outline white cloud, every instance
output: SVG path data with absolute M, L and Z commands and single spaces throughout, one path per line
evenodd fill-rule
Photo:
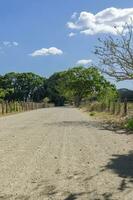
M 91 63 L 93 61 L 90 59 L 86 60 L 84 59 L 82 60 L 78 60 L 76 64 L 77 65 L 86 65 Z
M 15 42 L 8 41 L 4 41 L 2 42 L 3 46 L 8 47 L 18 46 L 19 45 L 18 42 L 14 41 Z
M 54 55 L 62 55 L 63 53 L 63 51 L 55 47 L 51 47 L 49 48 L 44 48 L 37 50 L 34 51 L 34 52 L 29 55 L 33 57 L 39 56 L 43 56 Z
M 19 45 L 18 42 L 13 42 L 14 47 L 15 46 L 18 46 Z
M 116 31 L 117 30 L 113 27 L 118 27 L 119 31 L 120 29 L 121 31 L 123 26 L 126 22 L 129 23 L 131 22 L 131 18 L 133 18 L 133 8 L 119 9 L 112 7 L 101 11 L 94 15 L 93 13 L 87 12 L 85 11 L 81 12 L 79 16 L 77 18 L 77 14 L 73 20 L 67 23 L 68 28 L 71 29 L 79 30 L 81 34 L 92 35 L 99 33 L 108 33 L 117 34 Z
M 12 44 L 8 41 L 3 41 L 3 45 L 6 47 L 10 47 L 11 45 Z
M 68 22 L 67 24 L 68 28 L 73 29 L 78 29 L 76 30 L 80 29 L 80 27 L 72 22 Z
M 75 19 L 76 18 L 78 13 L 76 12 L 74 12 L 71 17 L 71 19 Z
M 70 32 L 68 36 L 71 37 L 73 37 L 77 34 L 72 32 L 71 33 Z

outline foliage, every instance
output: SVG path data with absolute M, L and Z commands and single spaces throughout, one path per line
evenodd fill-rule
M 105 79 L 101 74 L 98 69 L 92 67 L 86 68 L 82 67 L 77 67 L 71 68 L 66 71 L 55 73 L 47 79 L 33 73 L 13 73 L 15 72 L 8 73 L 3 76 L 0 76 L 0 99 L 8 101 L 30 101 L 39 102 L 44 101 L 44 99 L 54 103 L 57 106 L 63 106 L 65 102 L 73 103 L 77 106 L 79 106 L 82 100 L 86 98 L 90 98 L 95 97 L 98 99 L 114 98 L 116 91 L 115 87 L 105 80 Z
M 65 101 L 65 96 L 63 95 L 62 88 L 62 73 L 64 72 L 57 72 L 59 73 L 55 73 L 47 80 L 46 84 L 47 90 L 47 95 L 51 101 L 52 102 L 54 102 L 56 106 L 63 106 Z
M 93 116 L 97 113 L 94 112 L 90 112 L 90 116 Z
M 47 104 L 48 102 L 49 104 L 50 99 L 47 97 L 46 96 L 43 100 L 43 102 Z
M 133 118 L 129 118 L 131 119 L 128 119 L 125 125 L 125 129 L 126 128 L 129 130 L 133 131 Z
M 110 82 L 105 81 L 104 87 L 102 87 L 100 92 L 98 96 L 98 100 L 101 102 L 108 103 L 109 101 L 112 102 L 117 100 L 119 95 L 118 96 L 118 92 L 115 86 L 114 85 L 109 83 Z
M 62 74 L 62 85 L 64 85 L 64 94 L 68 99 L 72 99 L 77 107 L 78 106 L 79 106 L 81 102 L 82 99 L 88 96 L 98 96 L 105 87 L 107 83 L 107 82 L 105 79 L 99 72 L 96 68 L 92 67 L 87 68 L 81 67 L 75 67 L 71 69 L 70 69 Z
M 3 99 L 5 97 L 6 93 L 6 91 L 4 89 L 0 88 L 0 99 Z
M 37 75 L 33 73 L 18 73 L 10 72 L 12 73 L 5 74 L 5 75 L 0 77 L 0 98 L 10 101 L 14 100 L 19 101 L 29 101 L 33 100 L 34 101 L 38 101 L 42 100 L 45 96 L 45 87 L 44 87 L 46 79 Z

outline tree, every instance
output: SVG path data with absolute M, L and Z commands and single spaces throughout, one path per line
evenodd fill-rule
M 17 77 L 17 73 L 13 72 L 9 73 L 8 73 L 3 76 L 0 77 L 0 87 L 4 92 L 5 95 L 3 97 L 4 100 L 6 100 L 10 101 L 15 99 L 14 93 L 15 89 L 15 85 Z
M 6 92 L 5 90 L 0 88 L 0 101 L 4 99 L 5 98 Z
M 119 31 L 117 27 L 114 27 L 116 30 L 118 36 L 116 37 L 114 37 L 108 36 L 105 40 L 99 39 L 100 45 L 98 46 L 96 46 L 94 54 L 95 53 L 98 57 L 100 62 L 100 66 L 102 66 L 102 71 L 112 77 L 115 77 L 118 81 L 123 80 L 132 80 L 133 78 L 133 29 L 132 25 L 128 24 L 125 24 L 122 31 Z
M 38 101 L 38 102 L 44 99 L 46 93 L 45 86 L 46 79 L 44 77 L 40 77 L 40 76 L 33 73 L 18 73 L 10 72 L 12 73 L 8 73 L 3 76 L 0 77 L 0 90 L 1 88 L 3 92 L 4 90 L 4 96 L 2 91 L 1 93 L 2 95 L 4 100 L 8 100 L 9 101 L 13 100 L 22 101 L 29 101 L 27 100 L 34 101 Z
M 62 79 L 64 72 L 57 72 L 59 73 L 55 73 L 50 77 L 49 78 L 46 82 L 47 90 L 47 96 L 49 97 L 50 101 L 54 102 L 56 106 L 63 106 L 65 101 L 65 98 L 64 93 L 62 89 L 63 83 L 62 81 L 64 81 L 64 79 Z
M 104 85 L 105 81 L 104 77 L 102 76 L 96 68 L 92 67 L 88 68 L 80 67 L 75 67 L 71 69 L 70 69 L 62 74 L 62 75 L 64 78 L 64 79 L 62 78 L 62 83 L 64 86 L 64 95 L 66 95 L 68 99 L 73 99 L 74 102 L 77 107 L 80 105 L 82 99 L 90 95 L 98 94 L 101 90 L 101 89 Z
M 117 100 L 119 95 L 118 94 L 118 90 L 117 92 L 116 86 L 107 81 L 105 81 L 104 87 L 101 88 L 101 90 L 98 95 L 98 99 L 100 102 L 107 103 L 110 101 L 110 102 L 115 101 Z

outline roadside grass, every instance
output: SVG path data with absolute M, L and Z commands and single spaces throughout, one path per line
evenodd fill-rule
M 95 116 L 96 112 L 90 112 L 90 116 Z
M 128 103 L 128 109 L 129 109 L 133 110 L 133 103 Z
M 104 112 L 103 110 L 103 112 L 91 111 L 88 109 L 88 106 L 83 106 L 81 107 L 80 107 L 83 111 L 88 113 L 90 117 L 91 117 L 95 120 L 100 122 L 104 124 L 108 124 L 109 126 L 114 128 L 115 129 L 122 129 L 128 132 L 133 133 L 133 117 L 124 116 L 120 115 L 113 114 L 108 112 Z M 131 106 L 133 105 L 132 103 Z
M 8 116 L 15 115 L 22 113 L 24 113 L 24 111 L 19 112 L 15 111 L 13 112 L 7 113 L 1 114 L 3 113 L 0 113 L 0 117 L 4 117 Z
M 128 119 L 127 120 L 125 124 L 125 128 L 129 130 L 129 131 L 133 131 L 133 117 Z

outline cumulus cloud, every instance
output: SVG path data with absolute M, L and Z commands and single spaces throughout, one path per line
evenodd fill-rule
M 15 47 L 19 45 L 18 42 L 14 41 L 13 42 L 9 41 L 3 41 L 2 43 L 4 47 L 14 47 L 15 45 Z
M 51 47 L 49 48 L 44 48 L 37 50 L 34 51 L 34 52 L 29 55 L 33 57 L 39 56 L 43 56 L 54 55 L 62 55 L 63 53 L 63 51 L 55 47 Z
M 18 42 L 13 42 L 14 47 L 15 46 L 18 46 L 19 45 Z
M 76 15 L 75 18 L 72 19 L 72 21 L 68 22 L 67 25 L 69 29 L 74 29 L 78 31 L 82 34 L 88 35 L 92 35 L 100 33 L 106 33 L 117 34 L 116 29 L 113 27 L 117 27 L 121 31 L 125 23 L 129 23 L 131 22 L 131 18 L 133 18 L 133 8 L 118 9 L 113 7 L 111 7 L 95 14 L 88 12 L 84 11 L 79 14 L 79 16 Z
M 71 33 L 70 32 L 68 36 L 71 37 L 73 37 L 77 34 L 72 32 Z
M 11 45 L 12 44 L 8 41 L 3 41 L 3 45 L 7 47 L 10 47 Z
M 90 59 L 87 60 L 85 59 L 81 60 L 78 60 L 76 64 L 79 65 L 86 65 L 91 63 L 93 61 Z
M 78 13 L 76 12 L 74 12 L 71 17 L 71 19 L 75 19 L 76 18 Z

